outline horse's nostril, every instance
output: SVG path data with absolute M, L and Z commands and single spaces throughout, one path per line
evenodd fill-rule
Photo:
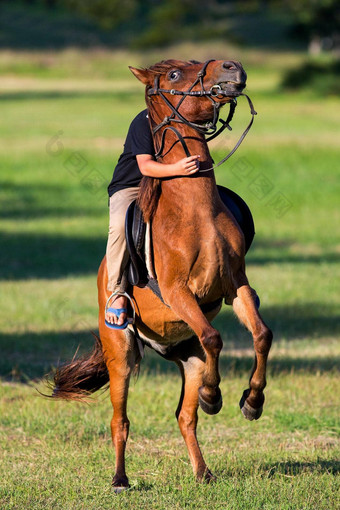
M 223 63 L 223 67 L 228 70 L 236 70 L 236 66 L 235 66 L 234 62 L 230 61 L 226 61 Z

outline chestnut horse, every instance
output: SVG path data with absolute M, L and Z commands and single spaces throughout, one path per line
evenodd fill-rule
M 116 453 L 116 471 L 112 482 L 117 492 L 129 486 L 125 470 L 125 449 L 129 431 L 129 422 L 126 411 L 130 375 L 140 360 L 140 339 L 163 357 L 173 361 L 179 366 L 183 381 L 182 390 L 176 414 L 180 430 L 186 443 L 194 473 L 198 480 L 209 481 L 214 478 L 204 460 L 196 438 L 198 404 L 208 414 L 218 413 L 222 405 L 218 364 L 223 343 L 220 334 L 210 323 L 220 310 L 222 299 L 231 304 L 236 315 L 252 334 L 256 356 L 248 388 L 243 394 L 240 404 L 244 416 L 250 420 L 259 418 L 263 408 L 267 356 L 271 345 L 272 333 L 262 320 L 258 310 L 255 291 L 250 287 L 245 271 L 245 238 L 234 217 L 220 199 L 215 180 L 212 161 L 205 136 L 215 131 L 220 107 L 235 100 L 245 87 L 246 75 L 240 62 L 215 60 L 204 63 L 169 60 L 154 65 L 147 69 L 130 68 L 133 73 L 146 87 L 146 99 L 158 160 L 169 164 L 184 157 L 183 148 L 187 154 L 200 154 L 200 171 L 188 177 L 165 178 L 161 180 L 146 178 L 142 181 L 139 201 L 145 220 L 151 224 L 154 256 L 154 266 L 164 303 L 148 288 L 134 287 L 131 291 L 136 309 L 136 328 L 129 326 L 125 331 L 110 329 L 104 323 L 105 306 L 108 299 L 106 259 L 101 262 L 98 275 L 99 323 L 100 340 L 90 356 L 75 360 L 59 369 L 55 377 L 54 396 L 58 398 L 80 399 L 90 392 L 95 391 L 109 381 L 113 413 L 111 424 L 112 438 Z

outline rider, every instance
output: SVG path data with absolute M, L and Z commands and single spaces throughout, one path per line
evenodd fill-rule
M 184 158 L 172 164 L 165 164 L 156 162 L 152 135 L 149 124 L 147 108 L 136 116 L 130 126 L 124 146 L 124 150 L 119 159 L 114 171 L 112 179 L 108 187 L 110 212 L 109 233 L 107 245 L 106 256 L 108 275 L 108 282 L 107 289 L 114 295 L 114 308 L 110 308 L 105 315 L 105 321 L 108 326 L 114 329 L 124 329 L 127 325 L 127 297 L 123 294 L 125 290 L 121 280 L 128 260 L 125 236 L 125 217 L 127 209 L 131 202 L 137 198 L 141 179 L 143 175 L 158 178 L 181 176 L 186 176 L 196 173 L 199 168 L 199 154 Z

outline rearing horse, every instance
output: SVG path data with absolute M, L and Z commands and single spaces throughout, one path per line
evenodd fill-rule
M 220 334 L 209 322 L 218 314 L 223 299 L 232 306 L 236 315 L 252 334 L 256 356 L 248 388 L 243 394 L 240 404 L 244 416 L 251 420 L 260 418 L 263 408 L 267 356 L 271 345 L 272 333 L 262 320 L 258 310 L 255 291 L 250 287 L 245 271 L 245 241 L 243 233 L 232 214 L 220 199 L 205 135 L 215 129 L 219 110 L 224 104 L 235 101 L 245 87 L 246 75 L 239 62 L 214 60 L 204 63 L 168 60 L 145 69 L 130 69 L 146 87 L 146 99 L 158 160 L 168 164 L 183 158 L 183 148 L 188 154 L 200 154 L 200 171 L 189 177 L 166 178 L 161 180 L 143 178 L 139 201 L 145 220 L 151 224 L 154 256 L 154 266 L 164 303 L 150 289 L 134 287 L 131 291 L 136 307 L 136 327 L 143 342 L 164 357 L 177 363 L 183 379 L 182 391 L 176 414 L 180 429 L 187 446 L 194 473 L 199 480 L 209 481 L 214 478 L 205 463 L 196 438 L 198 404 L 208 414 L 218 413 L 222 405 L 218 364 L 223 343 Z M 129 486 L 125 470 L 125 450 L 129 429 L 129 422 L 126 411 L 130 375 L 140 359 L 140 348 L 132 326 L 123 331 L 106 328 L 104 321 L 105 306 L 108 299 L 106 261 L 104 257 L 98 272 L 99 325 L 100 338 L 92 354 L 86 358 L 75 360 L 58 370 L 55 379 L 54 397 L 79 399 L 110 381 L 110 394 L 114 412 L 111 424 L 112 438 L 116 452 L 116 471 L 112 482 L 117 492 Z

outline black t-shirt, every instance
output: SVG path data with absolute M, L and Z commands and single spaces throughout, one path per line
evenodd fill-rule
M 124 146 L 124 150 L 119 159 L 114 171 L 112 179 L 108 187 L 109 196 L 111 196 L 117 191 L 126 188 L 139 186 L 142 176 L 137 163 L 136 156 L 142 154 L 148 154 L 154 156 L 155 153 L 152 136 L 147 115 L 147 108 L 137 115 L 131 124 L 128 132 Z

